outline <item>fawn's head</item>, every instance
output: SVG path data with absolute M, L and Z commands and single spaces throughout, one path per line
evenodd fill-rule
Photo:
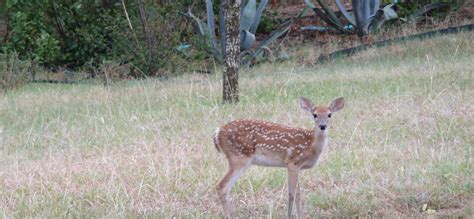
M 308 99 L 304 97 L 300 97 L 300 105 L 302 109 L 309 112 L 313 115 L 316 126 L 316 130 L 320 132 L 324 132 L 327 128 L 329 123 L 329 121 L 333 113 L 343 109 L 344 105 L 344 98 L 340 97 L 336 99 L 328 106 L 317 106 L 315 107 L 312 102 Z

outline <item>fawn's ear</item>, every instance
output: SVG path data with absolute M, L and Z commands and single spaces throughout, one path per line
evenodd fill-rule
M 300 97 L 300 106 L 302 109 L 311 113 L 313 113 L 314 107 L 313 103 L 308 99 L 304 97 Z
M 336 99 L 330 104 L 329 109 L 332 112 L 336 112 L 344 108 L 344 98 L 342 97 L 340 97 Z

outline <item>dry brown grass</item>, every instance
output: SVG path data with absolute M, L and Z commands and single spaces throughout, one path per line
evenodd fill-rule
M 139 216 L 176 217 L 220 217 L 221 212 L 214 186 L 226 171 L 226 160 L 213 147 L 212 138 L 215 127 L 236 118 L 257 118 L 300 127 L 311 127 L 311 120 L 298 108 L 298 96 L 307 96 L 319 103 L 325 103 L 337 96 L 345 96 L 348 102 L 344 111 L 335 117 L 330 132 L 329 144 L 315 168 L 304 172 L 301 178 L 302 188 L 305 195 L 304 212 L 308 217 L 377 216 L 393 217 L 472 216 L 474 189 L 473 159 L 474 89 L 473 77 L 474 43 L 472 34 L 466 33 L 369 51 L 350 58 L 315 67 L 303 66 L 293 62 L 259 66 L 241 73 L 242 102 L 237 105 L 221 105 L 220 75 L 187 75 L 167 81 L 150 80 L 136 81 L 109 87 L 88 84 L 72 85 L 32 85 L 0 97 L 0 210 L 5 217 L 129 217 Z M 238 182 L 231 195 L 239 217 L 283 217 L 286 209 L 286 174 L 283 169 L 252 167 Z

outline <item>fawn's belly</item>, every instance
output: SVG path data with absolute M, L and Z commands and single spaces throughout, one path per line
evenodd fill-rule
M 285 167 L 286 165 L 284 159 L 280 157 L 276 156 L 270 156 L 261 154 L 257 154 L 253 157 L 252 162 L 252 164 L 260 166 L 273 167 Z

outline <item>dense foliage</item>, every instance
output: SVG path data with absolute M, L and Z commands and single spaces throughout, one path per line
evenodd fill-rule
M 220 11 L 220 1 L 201 1 L 181 0 L 177 1 L 121 0 L 7 0 L 0 2 L 0 54 L 16 54 L 20 60 L 28 60 L 54 70 L 59 68 L 84 69 L 94 75 L 101 72 L 102 66 L 127 66 L 127 73 L 136 77 L 153 76 L 166 76 L 173 73 L 186 71 L 191 66 L 189 60 L 215 56 L 219 60 L 223 60 L 221 37 L 222 21 Z M 248 27 L 240 29 L 244 37 L 242 51 L 244 63 L 248 63 L 262 55 L 265 50 L 272 55 L 268 45 L 287 31 L 293 19 L 277 22 L 262 15 L 268 1 L 243 1 L 242 19 Z M 363 31 L 358 31 L 364 34 L 369 30 L 378 28 L 386 20 L 397 17 L 409 21 L 417 15 L 421 18 L 427 14 L 434 16 L 449 12 L 449 8 L 459 8 L 463 1 L 458 1 L 440 9 L 433 7 L 444 2 L 435 0 L 409 1 L 399 1 L 393 8 L 381 7 L 394 1 L 385 0 L 381 1 L 372 0 L 382 4 L 376 4 L 369 13 L 365 13 L 359 23 L 364 23 Z M 343 32 L 354 33 L 359 26 L 352 12 L 336 16 L 334 11 L 325 5 L 323 0 L 317 0 L 318 5 L 311 8 L 316 11 L 321 11 L 320 15 L 330 27 L 316 27 L 317 30 L 334 28 Z M 266 38 L 256 40 L 255 36 L 256 32 L 264 32 L 268 34 Z M 193 20 L 185 16 L 190 10 L 196 15 Z M 207 37 L 201 39 L 197 33 Z M 374 12 L 381 19 L 375 19 Z M 338 8 L 346 9 L 338 3 Z M 208 22 L 199 19 L 206 17 Z
M 58 1 L 50 0 L 12 0 L 7 3 L 10 11 L 10 37 L 5 46 L 5 50 L 15 50 L 22 56 L 46 64 L 65 64 L 72 67 L 82 65 L 92 60 L 96 62 L 101 59 L 105 58 L 106 51 L 112 46 L 112 40 L 111 35 L 114 27 L 120 26 L 120 19 L 117 11 L 112 8 L 103 7 L 99 1 L 74 1 L 62 0 Z
M 76 68 L 85 66 L 95 68 L 105 62 L 131 63 L 137 75 L 161 75 L 172 70 L 163 70 L 173 68 L 180 62 L 170 62 L 169 58 L 181 59 L 176 49 L 180 44 L 182 40 L 187 40 L 188 32 L 190 26 L 186 24 L 186 20 L 178 15 L 178 8 L 184 8 L 185 2 L 165 3 L 135 0 L 122 1 L 112 0 L 77 0 L 7 0 L 9 23 L 9 36 L 2 47 L 3 52 L 16 51 L 22 59 L 33 60 L 46 66 Z

